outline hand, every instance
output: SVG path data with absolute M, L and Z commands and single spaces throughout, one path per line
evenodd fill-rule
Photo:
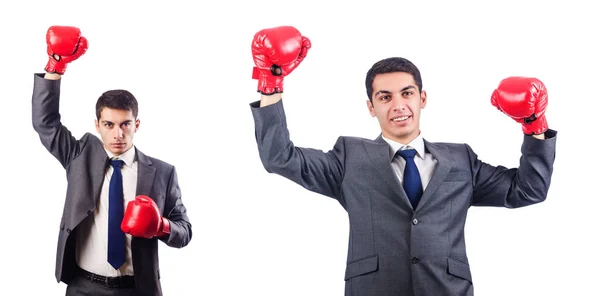
M 67 67 L 67 64 L 77 59 L 87 51 L 88 47 L 87 39 L 81 35 L 80 31 L 77 27 L 63 26 L 53 26 L 48 29 L 46 36 L 47 50 L 49 57 L 48 63 L 45 68 L 46 72 L 51 73 L 64 74 Z
M 527 135 L 535 135 L 545 133 L 548 129 L 548 125 L 545 117 L 545 113 L 548 102 L 548 97 L 546 87 L 541 81 L 536 78 L 522 77 L 508 77 L 500 82 L 499 86 L 493 93 L 491 97 L 491 103 L 501 111 L 518 122 L 522 124 L 522 130 Z
M 122 231 L 136 237 L 149 238 L 165 235 L 170 233 L 170 221 L 162 216 L 156 204 L 150 197 L 144 195 L 140 195 L 128 203 L 121 226 Z
M 255 35 L 252 44 L 252 54 L 256 67 L 253 68 L 252 78 L 258 80 L 258 87 L 257 91 L 265 95 L 269 95 L 283 92 L 284 77 L 288 75 L 302 62 L 311 46 L 310 40 L 306 37 L 302 36 L 298 30 L 290 25 L 260 30 Z

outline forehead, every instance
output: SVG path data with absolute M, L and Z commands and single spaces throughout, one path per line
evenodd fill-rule
M 128 120 L 135 120 L 132 110 L 116 109 L 105 107 L 101 110 L 100 115 L 100 120 L 105 120 L 113 122 L 120 122 Z
M 406 87 L 411 86 L 417 87 L 416 83 L 412 75 L 408 73 L 404 72 L 393 72 L 391 73 L 377 74 L 374 78 L 373 83 L 373 87 L 374 93 L 381 90 L 397 91 Z

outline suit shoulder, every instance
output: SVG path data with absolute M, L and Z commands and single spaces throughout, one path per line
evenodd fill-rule
M 437 147 L 442 147 L 447 149 L 454 153 L 463 153 L 468 150 L 470 150 L 470 148 L 468 144 L 464 143 L 460 143 L 442 142 L 429 142 L 430 145 Z
M 167 162 L 154 157 L 148 156 L 148 158 L 152 161 L 153 165 L 160 169 L 167 170 L 171 170 L 175 168 L 175 166 Z
M 102 150 L 104 149 L 104 145 L 102 141 L 96 136 L 88 132 L 86 132 L 78 141 L 80 146 L 83 151 L 87 150 L 93 152 L 97 150 Z
M 356 144 L 366 142 L 374 142 L 374 140 L 364 138 L 353 136 L 341 136 L 338 138 L 338 142 L 342 141 L 347 144 Z
M 92 134 L 88 132 L 86 132 L 80 139 L 80 141 L 87 143 L 90 143 L 95 145 L 98 144 L 103 145 L 101 140 L 95 135 Z

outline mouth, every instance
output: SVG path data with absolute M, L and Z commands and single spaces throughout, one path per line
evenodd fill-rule
M 112 144 L 111 145 L 111 146 L 116 147 L 121 147 L 125 146 L 125 143 L 114 143 Z
M 403 122 L 407 120 L 413 116 L 411 115 L 401 115 L 403 116 L 398 116 L 391 119 L 391 121 L 396 122 Z

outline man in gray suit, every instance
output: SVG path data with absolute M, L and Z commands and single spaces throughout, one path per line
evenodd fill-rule
M 367 73 L 366 82 L 368 112 L 380 122 L 381 134 L 374 140 L 352 137 L 340 137 L 329 152 L 295 146 L 290 139 L 282 99 L 284 77 L 294 70 L 306 56 L 311 43 L 297 31 L 288 27 L 278 27 L 260 31 L 255 36 L 252 47 L 255 66 L 253 78 L 258 79 L 258 90 L 262 95 L 260 100 L 250 104 L 255 124 L 255 134 L 261 161 L 268 172 L 283 176 L 311 191 L 336 199 L 348 213 L 350 228 L 349 244 L 345 277 L 345 296 L 410 296 L 473 295 L 473 286 L 464 237 L 465 220 L 470 206 L 522 207 L 544 201 L 549 188 L 555 154 L 556 131 L 548 129 L 544 113 L 547 103 L 545 86 L 535 78 L 511 77 L 502 81 L 491 97 L 493 105 L 522 125 L 524 135 L 519 168 L 493 166 L 481 161 L 467 144 L 435 143 L 424 139 L 419 129 L 420 111 L 427 104 L 427 94 L 422 88 L 420 72 L 414 64 L 403 58 L 389 58 L 376 62 Z
M 45 68 L 46 74 L 35 74 L 32 101 L 32 116 L 33 126 L 44 146 L 66 168 L 68 185 L 59 234 L 56 261 L 56 279 L 67 284 L 66 295 L 162 295 L 160 280 L 158 252 L 158 239 L 171 247 L 182 248 L 190 242 L 192 236 L 191 225 L 181 198 L 181 194 L 174 166 L 145 155 L 133 145 L 133 137 L 139 126 L 137 99 L 126 90 L 113 90 L 102 93 L 96 104 L 96 128 L 102 139 L 88 133 L 79 139 L 72 136 L 70 132 L 60 121 L 59 105 L 61 77 L 65 72 L 68 63 L 78 58 L 87 51 L 87 41 L 76 27 L 52 26 L 48 31 L 47 36 L 49 60 Z

